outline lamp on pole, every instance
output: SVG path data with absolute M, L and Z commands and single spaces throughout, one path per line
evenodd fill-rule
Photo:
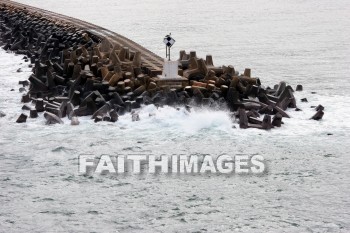
M 166 46 L 166 56 L 170 62 L 170 49 L 175 42 L 175 40 L 171 37 L 171 33 L 168 34 L 170 35 L 166 35 L 163 41 Z

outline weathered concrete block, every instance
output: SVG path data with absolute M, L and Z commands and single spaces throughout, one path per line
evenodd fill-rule
M 290 105 L 291 101 L 291 99 L 287 97 L 285 98 L 281 101 L 278 103 L 277 104 L 281 109 L 286 110 L 289 105 Z
M 44 110 L 44 102 L 42 98 L 38 98 L 36 101 L 35 106 L 35 110 L 36 108 L 37 112 L 44 112 L 45 108 Z
M 29 86 L 29 84 L 28 80 L 23 80 L 25 81 L 19 81 L 19 85 L 23 85 L 23 87 Z
M 86 104 L 87 105 L 81 106 L 78 107 L 80 108 L 74 109 L 74 111 L 75 116 L 86 116 L 91 115 L 97 110 L 96 105 L 90 98 L 90 102 L 89 100 Z
M 126 108 L 124 106 L 120 106 L 117 111 L 118 111 L 118 115 L 121 116 L 125 114 L 126 112 Z
M 239 99 L 239 93 L 235 88 L 231 87 L 230 87 L 227 93 L 226 98 L 228 105 L 231 111 L 235 110 L 236 108 L 235 104 L 238 103 Z
M 262 121 L 256 118 L 252 117 L 248 117 L 248 123 L 257 125 L 261 125 L 262 123 Z
M 317 120 L 321 120 L 323 118 L 324 114 L 325 113 L 321 110 L 318 110 L 315 115 L 314 115 L 309 119 Z
M 251 69 L 249 68 L 245 68 L 244 72 L 244 76 L 251 77 Z
M 265 115 L 263 119 L 262 124 L 263 129 L 267 129 L 268 130 L 272 128 L 273 126 L 272 127 L 271 116 L 269 115 Z
M 284 111 L 279 107 L 277 106 L 275 106 L 273 107 L 274 111 L 275 111 L 281 114 L 283 116 L 281 117 L 290 118 L 290 116 Z
M 58 116 L 54 114 L 49 112 L 45 112 L 44 115 L 45 120 L 46 118 L 46 123 L 47 125 L 54 124 L 64 124 L 64 123 Z
M 278 86 L 274 95 L 276 96 L 280 96 L 282 94 L 286 87 L 286 82 L 282 81 L 281 81 Z
M 80 120 L 79 122 L 78 117 L 72 117 L 71 120 L 71 125 L 79 125 L 80 124 Z
M 103 120 L 103 117 L 101 116 L 97 116 L 94 120 L 95 123 L 99 122 Z
M 62 116 L 60 109 L 55 107 L 53 107 L 45 106 L 45 111 L 48 112 L 52 113 L 60 118 L 61 118 L 61 114 Z
M 288 106 L 288 107 L 292 108 L 296 108 L 297 107 L 296 104 L 296 100 L 291 90 L 288 90 L 290 94 L 290 99 L 289 97 L 290 102 Z
M 29 94 L 25 94 L 24 96 L 23 94 L 21 101 L 22 103 L 26 103 L 30 102 L 30 98 Z
M 269 105 L 262 107 L 258 112 L 258 113 L 263 114 L 267 114 L 271 115 L 274 114 L 274 109 L 273 105 Z
M 59 117 L 62 118 L 66 117 L 67 113 L 67 101 L 62 102 L 59 106 L 59 109 L 60 113 Z
M 34 92 L 43 91 L 47 91 L 48 89 L 44 82 L 43 82 L 33 75 L 31 75 L 28 80 L 31 82 L 32 86 L 31 91 L 36 91 Z
M 140 103 L 135 101 L 131 101 L 131 109 L 136 109 L 141 107 Z
M 133 61 L 133 67 L 139 68 L 140 66 L 141 68 L 141 52 L 137 51 L 134 56 Z
M 133 92 L 135 96 L 138 96 L 142 94 L 146 89 L 147 88 L 143 85 L 141 85 L 141 86 L 134 90 L 134 92 Z
M 272 125 L 277 127 L 281 127 L 282 121 L 282 115 L 279 113 L 278 113 L 273 117 L 272 121 Z
M 114 109 L 113 109 L 109 111 L 110 120 L 111 122 L 115 122 L 118 121 L 118 116 L 119 118 L 117 111 Z
M 22 113 L 18 118 L 16 121 L 16 123 L 25 123 L 27 119 L 28 116 L 27 115 Z
M 31 110 L 31 107 L 29 105 L 26 104 L 22 106 L 22 110 L 29 110 L 27 111 Z
M 100 108 L 96 111 L 94 113 L 92 117 L 91 118 L 91 119 L 95 119 L 98 116 L 103 116 L 107 114 L 110 110 L 111 108 L 109 104 L 107 104 L 109 103 L 105 104 Z
M 33 109 L 31 109 L 30 112 L 30 118 L 37 118 L 38 116 L 37 110 Z
M 299 84 L 296 86 L 296 91 L 303 91 L 303 86 Z
M 140 121 L 140 119 L 139 114 L 134 112 L 135 113 L 132 113 L 131 117 L 132 115 L 132 119 L 133 123 L 135 121 Z
M 102 120 L 105 121 L 110 122 L 111 121 L 111 117 L 108 115 L 104 115 L 106 116 L 103 116 Z
M 66 110 L 66 114 L 68 118 L 69 119 L 71 119 L 74 115 L 75 117 L 74 113 L 75 115 L 74 111 L 74 107 L 72 103 L 70 101 L 69 103 L 68 101 Z
M 248 128 L 248 119 L 245 109 L 241 108 L 238 109 L 239 118 L 239 122 L 240 128 L 244 129 Z
M 322 110 L 323 112 L 324 108 L 322 105 L 319 105 L 314 109 L 317 111 Z

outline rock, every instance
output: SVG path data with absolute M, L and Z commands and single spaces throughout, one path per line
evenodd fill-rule
M 46 123 L 47 125 L 54 124 L 64 124 L 64 123 L 58 116 L 54 114 L 49 112 L 45 112 L 44 115 L 45 120 L 46 118 Z
M 71 125 L 79 125 L 80 123 L 78 119 L 78 117 L 72 117 L 71 120 Z
M 17 120 L 16 123 L 25 123 L 26 121 L 28 116 L 25 114 L 21 114 Z
M 22 87 L 20 88 L 19 89 L 20 94 L 21 93 L 26 91 L 27 90 L 23 87 Z
M 0 118 L 3 117 L 7 116 L 6 115 L 4 112 L 0 111 Z
M 17 73 L 22 72 L 22 69 L 20 68 L 18 68 L 16 72 L 19 72 Z
M 301 102 L 307 102 L 309 101 L 305 98 L 303 98 L 302 97 Z
M 318 110 L 316 114 L 311 117 L 310 119 L 317 120 L 321 120 L 323 118 L 324 112 L 322 110 Z
M 296 86 L 296 91 L 303 91 L 303 86 L 299 84 Z

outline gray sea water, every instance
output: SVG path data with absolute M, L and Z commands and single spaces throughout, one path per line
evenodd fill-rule
M 190 114 L 167 107 L 160 110 L 150 106 L 140 111 L 141 122 L 132 122 L 129 115 L 124 116 L 116 123 L 95 123 L 87 118 L 80 118 L 81 124 L 73 128 L 66 119 L 64 125 L 46 126 L 43 117 L 28 120 L 26 124 L 15 124 L 16 119 L 22 111 L 18 82 L 27 78 L 31 71 L 21 57 L 0 50 L 0 109 L 7 114 L 0 122 L 0 232 L 350 232 L 350 175 L 349 168 L 350 124 L 348 119 L 350 114 L 349 76 L 350 58 L 350 3 L 346 0 L 314 0 L 198 1 L 176 0 L 172 1 L 150 0 L 140 1 L 132 0 L 74 1 L 18 0 L 21 2 L 85 20 L 107 28 L 130 38 L 163 57 L 165 50 L 162 38 L 170 32 L 176 41 L 171 58 L 177 59 L 179 49 L 195 50 L 200 57 L 212 53 L 216 65 L 232 65 L 241 72 L 248 67 L 252 69 L 252 74 L 261 78 L 263 84 L 271 86 L 284 79 L 291 85 L 303 84 L 305 91 L 295 93 L 301 112 L 289 111 L 292 119 L 284 119 L 284 127 L 270 131 L 240 130 L 225 111 L 213 112 L 207 109 L 197 110 Z M 263 176 L 245 175 L 133 175 L 120 176 L 110 175 L 97 175 L 85 176 L 78 173 L 78 156 L 83 154 L 106 155 L 150 154 L 159 156 L 164 155 L 263 155 L 269 168 Z M 325 106 L 325 117 L 320 121 L 309 121 L 317 104 Z M 308 99 L 308 103 L 299 102 L 304 97 Z M 19 67 L 24 71 L 17 73 Z

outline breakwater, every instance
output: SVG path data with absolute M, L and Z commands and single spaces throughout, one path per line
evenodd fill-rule
M 26 89 L 29 85 L 29 90 L 22 96 L 23 109 L 30 111 L 30 117 L 38 117 L 38 112 L 42 112 L 48 123 L 63 123 L 59 118 L 67 117 L 71 119 L 73 124 L 78 124 L 78 117 L 91 115 L 95 122 L 102 121 L 117 122 L 118 116 L 132 111 L 132 120 L 139 120 L 136 110 L 144 104 L 153 104 L 157 106 L 170 105 L 184 105 L 190 111 L 191 106 L 206 106 L 210 108 L 228 108 L 233 112 L 232 119 L 238 119 L 241 128 L 251 128 L 268 129 L 281 126 L 283 117 L 290 117 L 285 111 L 289 107 L 298 110 L 293 93 L 293 88 L 282 82 L 273 88 L 264 87 L 259 79 L 252 77 L 250 69 L 246 69 L 241 75 L 231 66 L 214 66 L 213 58 L 209 55 L 204 59 L 198 58 L 194 51 L 187 53 L 181 50 L 179 60 L 179 75 L 183 77 L 180 81 L 174 80 L 162 80 L 156 77 L 161 73 L 162 59 L 139 45 L 119 35 L 93 25 L 78 20 L 15 3 L 1 3 L 1 39 L 5 50 L 11 50 L 17 53 L 24 54 L 26 59 L 31 61 L 33 68 L 33 74 L 26 80 L 20 83 Z M 322 105 L 318 109 L 313 119 L 321 119 L 323 114 Z M 17 121 L 24 123 L 28 114 L 22 114 Z M 299 86 L 296 90 L 301 90 L 303 86 Z

